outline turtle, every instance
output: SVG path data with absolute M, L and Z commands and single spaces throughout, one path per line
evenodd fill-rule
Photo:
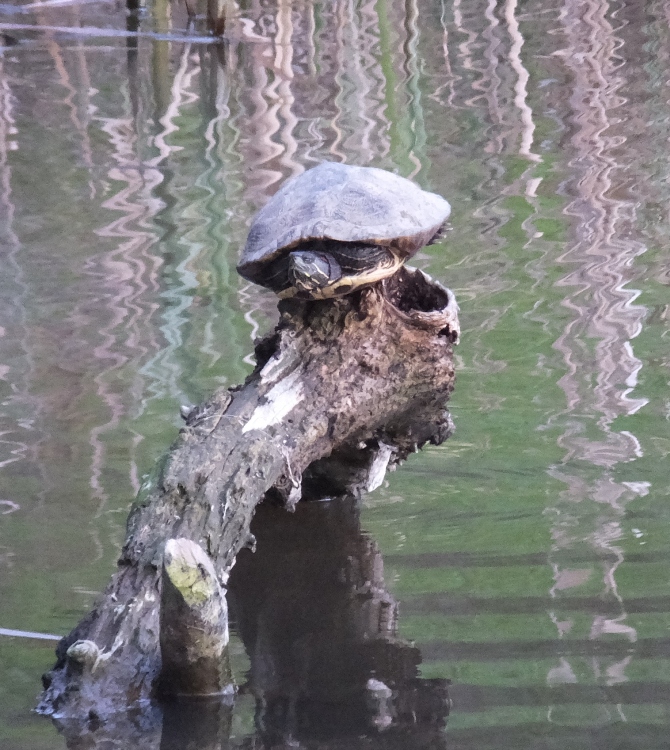
M 237 270 L 244 278 L 269 288 L 283 298 L 326 299 L 343 295 L 392 275 L 422 247 L 440 239 L 451 210 L 449 203 L 439 195 L 423 190 L 413 182 L 383 169 L 324 162 L 286 182 L 253 219 L 243 253 Z

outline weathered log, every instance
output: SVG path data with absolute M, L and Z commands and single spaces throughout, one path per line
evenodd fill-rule
M 453 387 L 452 343 L 458 338 L 457 308 L 452 294 L 417 270 L 403 269 L 394 277 L 341 299 L 323 302 L 280 302 L 281 321 L 274 333 L 256 345 L 257 366 L 242 388 L 219 391 L 187 415 L 186 424 L 166 458 L 142 488 L 129 517 L 127 535 L 116 573 L 95 607 L 58 646 L 56 667 L 45 676 L 45 688 L 38 711 L 63 719 L 94 716 L 98 721 L 130 707 L 147 705 L 155 695 L 161 670 L 159 639 L 160 574 L 166 539 L 181 537 L 199 544 L 212 559 L 223 587 L 240 549 L 254 543 L 248 528 L 257 503 L 270 491 L 292 506 L 300 497 L 303 474 L 307 483 L 327 485 L 334 467 L 362 464 L 363 487 L 378 484 L 382 463 L 395 464 L 429 440 L 439 444 L 449 433 L 452 425 L 444 404 Z

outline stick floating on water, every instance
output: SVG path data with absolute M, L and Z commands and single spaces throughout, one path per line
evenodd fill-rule
M 8 23 L 0 23 L 0 30 L 7 31 L 25 31 L 44 32 L 48 31 L 78 36 L 84 36 L 100 38 L 147 38 L 159 41 L 169 41 L 181 43 L 194 43 L 203 44 L 220 43 L 223 39 L 219 37 L 201 35 L 199 36 L 181 32 L 162 33 L 147 31 L 132 31 L 110 28 L 61 26 Z
M 41 633 L 19 630 L 0 628 L 0 636 L 19 637 L 42 640 L 57 641 L 61 640 L 62 636 L 51 634 Z

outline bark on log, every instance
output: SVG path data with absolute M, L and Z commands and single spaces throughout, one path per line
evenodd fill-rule
M 443 405 L 453 387 L 452 343 L 458 338 L 457 308 L 452 294 L 417 270 L 403 269 L 392 278 L 341 299 L 322 302 L 280 302 L 281 320 L 275 332 L 256 346 L 257 367 L 242 388 L 222 389 L 188 414 L 186 424 L 166 458 L 141 491 L 130 514 L 126 540 L 115 575 L 95 607 L 58 646 L 56 667 L 45 676 L 45 688 L 38 711 L 61 719 L 89 717 L 96 721 L 131 707 L 146 705 L 154 698 L 161 667 L 159 631 L 160 574 L 166 539 L 182 537 L 199 544 L 213 561 L 223 587 L 239 550 L 254 543 L 248 528 L 257 503 L 270 491 L 292 506 L 300 498 L 302 477 L 314 487 L 329 487 L 342 468 L 361 466 L 362 487 L 378 483 L 382 464 L 399 462 L 426 442 L 441 443 L 451 431 L 451 420 Z

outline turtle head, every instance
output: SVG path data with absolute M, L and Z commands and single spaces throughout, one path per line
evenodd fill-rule
M 330 253 L 303 250 L 291 252 L 289 256 L 289 277 L 291 284 L 300 292 L 311 294 L 338 280 L 343 275 L 338 263 Z

